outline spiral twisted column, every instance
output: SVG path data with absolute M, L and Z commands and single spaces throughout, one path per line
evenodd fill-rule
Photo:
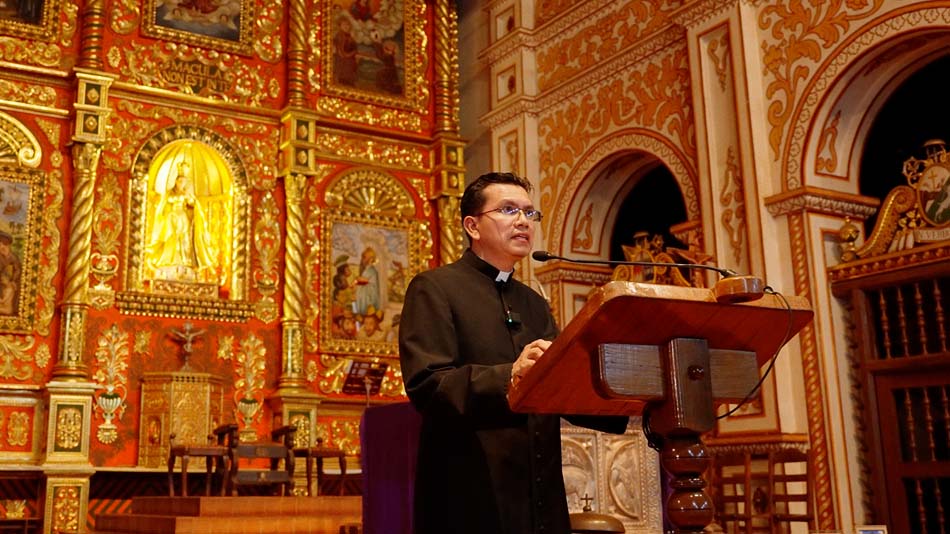
M 307 179 L 305 175 L 293 173 L 286 176 L 285 180 L 286 210 L 287 215 L 285 253 L 283 315 L 282 325 L 283 329 L 283 352 L 281 376 L 279 380 L 279 388 L 298 388 L 303 387 L 302 369 L 303 365 L 302 321 L 304 314 L 304 290 L 305 286 L 304 267 L 304 238 L 305 234 L 303 204 Z
M 74 181 L 65 285 L 59 358 L 53 370 L 53 378 L 80 379 L 88 379 L 88 371 L 82 357 L 83 352 L 86 310 L 88 306 L 86 300 L 89 276 L 94 192 L 97 165 L 101 154 L 101 146 L 93 143 L 80 143 L 73 146 Z
M 103 66 L 102 62 L 103 38 L 105 23 L 105 0 L 88 0 L 83 4 L 82 15 L 82 26 L 80 54 L 77 66 L 83 68 L 101 70 Z
M 306 13 L 304 0 L 293 0 L 289 7 L 289 23 L 287 60 L 288 92 L 288 99 L 287 104 L 292 107 L 303 107 L 305 103 L 305 92 L 306 72 L 307 68 L 305 58 L 306 50 L 305 46 L 306 40 L 305 30 L 306 26 Z
M 459 93 L 458 52 L 457 44 L 458 40 L 458 27 L 455 3 L 448 0 L 439 0 L 435 6 L 435 26 L 434 30 L 435 66 L 434 94 L 435 98 L 435 124 L 437 132 L 448 132 L 456 134 L 460 131 L 458 114 L 460 98 Z

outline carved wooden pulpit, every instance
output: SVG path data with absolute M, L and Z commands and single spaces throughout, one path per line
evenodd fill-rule
M 611 282 L 595 290 L 579 313 L 563 330 L 544 355 L 509 394 L 510 407 L 518 412 L 602 415 L 642 415 L 649 420 L 650 430 L 661 436 L 661 464 L 672 477 L 665 506 L 666 520 L 679 533 L 701 532 L 713 519 L 714 511 L 702 477 L 710 461 L 699 435 L 714 428 L 716 403 L 741 401 L 757 386 L 760 368 L 795 334 L 811 320 L 812 312 L 806 298 L 793 296 L 783 299 L 770 293 L 749 302 L 735 302 L 727 293 L 709 289 L 624 282 Z

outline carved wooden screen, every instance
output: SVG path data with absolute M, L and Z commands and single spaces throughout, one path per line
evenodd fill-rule
M 950 532 L 950 395 L 950 267 L 946 246 L 914 250 L 839 267 L 831 271 L 834 294 L 845 301 L 850 309 L 851 354 L 854 383 L 864 404 L 858 418 L 867 446 L 863 459 L 863 483 L 873 522 L 886 522 L 894 532 L 919 533 Z M 920 265 L 922 259 L 932 263 Z

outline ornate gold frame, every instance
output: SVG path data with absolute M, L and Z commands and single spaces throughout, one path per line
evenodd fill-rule
M 428 98 L 428 90 L 425 84 L 425 74 L 428 66 L 427 39 L 425 32 L 425 18 L 418 15 L 425 12 L 424 0 L 403 0 L 403 48 L 401 52 L 404 74 L 402 95 L 395 96 L 343 86 L 334 82 L 334 39 L 337 21 L 330 15 L 337 0 L 320 0 L 321 12 L 325 14 L 322 42 L 322 52 L 325 94 L 418 112 L 424 112 Z
M 335 256 L 340 252 L 334 245 L 334 228 L 345 225 L 360 232 L 403 233 L 407 248 L 405 254 L 407 261 L 404 272 L 406 282 L 423 267 L 422 245 L 425 241 L 422 229 L 416 222 L 408 219 L 368 214 L 342 212 L 330 212 L 324 215 L 323 228 L 324 255 L 322 279 L 326 281 L 322 287 L 322 301 L 328 303 L 320 319 L 320 346 L 323 351 L 338 354 L 347 354 L 367 356 L 394 357 L 398 355 L 398 344 L 395 338 L 379 340 L 355 339 L 347 339 L 335 336 L 333 330 L 334 277 L 336 273 Z M 392 314 L 387 314 L 381 321 L 391 324 Z M 382 288 L 388 289 L 390 284 L 386 283 Z
M 178 124 L 161 130 L 145 142 L 134 160 L 129 187 L 130 211 L 128 233 L 129 244 L 127 262 L 126 291 L 116 295 L 116 306 L 125 313 L 171 317 L 190 317 L 231 321 L 244 321 L 252 315 L 252 306 L 247 302 L 249 274 L 248 264 L 250 241 L 249 237 L 250 201 L 246 171 L 236 149 L 225 139 L 216 133 L 194 125 Z M 156 155 L 165 145 L 178 140 L 192 140 L 200 142 L 215 150 L 227 164 L 233 181 L 232 236 L 230 291 L 228 297 L 204 297 L 165 295 L 149 292 L 143 280 L 145 247 L 146 215 L 145 205 L 149 166 Z
M 13 235 L 14 241 L 19 239 L 21 243 L 19 293 L 17 297 L 17 306 L 15 315 L 0 315 L 0 332 L 15 332 L 26 333 L 31 331 L 36 307 L 36 292 L 42 227 L 41 220 L 43 197 L 45 190 L 45 176 L 42 171 L 18 167 L 0 166 L 0 181 L 28 187 L 29 191 L 25 206 L 17 206 L 25 212 L 23 227 Z M 2 209 L 6 210 L 9 204 L 4 204 Z
M 56 21 L 59 10 L 60 0 L 45 0 L 43 4 L 43 10 L 38 24 L 33 24 L 13 19 L 0 18 L 0 33 L 28 39 L 36 39 L 46 41 L 54 41 L 58 27 Z
M 238 41 L 233 41 L 226 39 L 192 32 L 160 25 L 156 21 L 160 0 L 147 0 L 142 21 L 142 32 L 146 35 L 162 39 L 246 55 L 253 55 L 252 30 L 254 12 L 252 8 L 254 0 L 241 0 L 240 24 Z

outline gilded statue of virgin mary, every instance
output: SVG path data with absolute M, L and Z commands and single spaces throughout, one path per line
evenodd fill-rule
M 160 199 L 154 213 L 154 221 L 146 248 L 147 263 L 154 271 L 154 278 L 159 279 L 193 282 L 200 281 L 209 281 L 207 274 L 212 273 L 212 280 L 216 265 L 213 240 L 209 233 L 208 222 L 201 204 L 195 195 L 194 184 L 190 174 L 190 164 L 181 160 L 176 167 L 176 173 L 165 181 L 165 190 L 160 192 Z

